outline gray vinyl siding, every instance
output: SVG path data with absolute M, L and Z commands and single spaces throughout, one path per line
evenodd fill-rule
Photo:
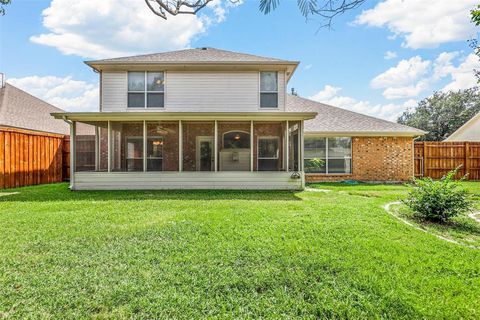
M 102 111 L 110 111 L 108 112 L 117 111 L 126 111 L 127 107 L 127 72 L 102 72 L 102 91 L 101 89 L 102 96 L 101 100 L 102 106 Z
M 166 71 L 165 77 L 165 111 L 174 112 L 243 112 L 270 111 L 285 111 L 285 74 L 282 70 L 278 76 L 278 99 L 279 105 L 278 109 L 267 110 L 259 108 L 260 97 L 259 88 L 259 71 L 229 72 L 188 72 Z M 148 109 L 127 109 L 127 72 L 102 72 L 102 111 L 108 112 L 129 111 L 148 111 Z
M 285 172 L 159 172 L 76 172 L 74 178 L 74 184 L 73 189 L 78 190 L 108 190 L 141 189 L 147 190 L 154 189 L 226 189 L 281 190 L 298 190 L 302 189 L 302 179 L 291 179 L 291 173 Z

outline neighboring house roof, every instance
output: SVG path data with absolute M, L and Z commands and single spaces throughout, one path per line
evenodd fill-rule
M 63 110 L 55 107 L 48 103 L 27 93 L 26 92 L 7 83 L 4 88 L 0 88 L 0 126 L 6 126 L 45 132 L 63 134 L 69 134 L 69 128 L 68 124 L 61 120 L 57 120 L 51 117 L 50 113 L 55 112 L 63 112 Z
M 423 131 L 412 127 L 365 115 L 300 97 L 287 94 L 286 105 L 286 111 L 294 112 L 317 112 L 318 114 L 315 119 L 305 121 L 305 132 L 308 133 L 358 135 L 371 136 L 414 136 L 427 134 Z
M 479 112 L 443 141 L 471 141 L 480 142 L 480 112 Z

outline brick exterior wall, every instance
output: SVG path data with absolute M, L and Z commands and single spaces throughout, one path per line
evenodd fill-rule
M 414 158 L 413 141 L 413 137 L 352 137 L 352 174 L 306 174 L 306 182 L 332 182 L 352 179 L 362 181 L 377 181 L 398 182 L 411 180 L 414 174 L 414 169 L 413 164 Z

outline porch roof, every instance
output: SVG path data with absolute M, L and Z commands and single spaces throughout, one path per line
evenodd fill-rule
M 50 113 L 54 118 L 75 121 L 123 121 L 164 120 L 188 120 L 192 121 L 207 120 L 211 121 L 215 120 L 228 121 L 287 121 L 296 121 L 314 119 L 318 112 L 167 112 L 145 111 L 132 111 L 130 112 L 66 112 Z

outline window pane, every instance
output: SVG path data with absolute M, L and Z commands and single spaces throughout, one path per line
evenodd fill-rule
M 328 162 L 328 173 L 351 173 L 351 159 L 349 158 L 345 158 L 343 159 L 329 159 Z
M 147 72 L 147 91 L 164 91 L 164 73 L 162 72 Z
M 145 97 L 144 93 L 128 93 L 128 107 L 131 108 L 144 108 L 145 106 Z
M 342 157 L 342 158 L 346 156 L 351 158 L 351 138 L 347 137 L 337 137 L 335 138 L 328 138 L 328 155 L 329 159 L 333 158 Z
M 144 72 L 128 72 L 128 91 L 145 91 L 145 76 Z
M 148 93 L 147 96 L 147 107 L 150 108 L 163 108 L 164 106 L 164 94 L 162 93 Z
M 179 155 L 178 145 L 179 141 L 179 133 L 178 122 L 151 121 L 146 123 L 147 127 L 147 171 L 178 171 L 179 167 L 179 163 L 178 159 Z
M 261 82 L 260 91 L 272 91 L 277 92 L 278 90 L 277 72 L 261 72 L 260 74 L 261 80 L 260 78 Z
M 304 158 L 308 159 L 309 158 L 325 158 L 326 156 L 326 138 L 322 137 L 318 137 L 305 135 L 304 140 Z
M 278 106 L 278 94 L 276 93 L 261 93 L 260 100 L 260 107 L 263 108 L 277 108 Z
M 326 160 L 324 157 L 323 159 L 319 158 L 315 158 L 313 159 L 305 159 L 304 162 L 304 166 L 305 172 L 310 173 L 326 173 Z M 318 161 L 316 160 L 320 160 L 320 162 Z

